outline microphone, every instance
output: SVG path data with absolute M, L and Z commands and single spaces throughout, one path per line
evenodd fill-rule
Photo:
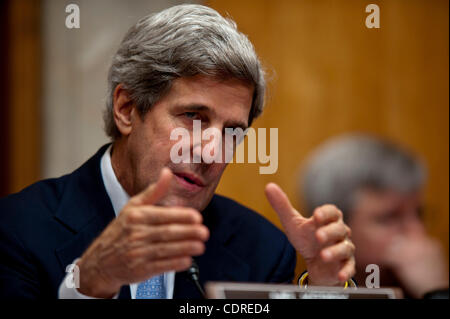
M 196 287 L 204 299 L 205 298 L 206 298 L 205 292 L 204 291 L 200 284 L 199 279 L 199 268 L 195 260 L 193 260 L 191 265 L 187 272 L 190 278 L 194 283 Z

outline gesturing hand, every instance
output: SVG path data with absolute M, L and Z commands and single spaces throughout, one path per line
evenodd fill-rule
M 131 198 L 119 214 L 85 252 L 78 263 L 80 276 L 80 292 L 88 296 L 106 298 L 114 296 L 119 290 L 122 285 L 145 280 L 155 275 L 168 271 L 179 271 L 187 269 L 191 264 L 191 256 L 202 255 L 205 249 L 204 242 L 209 238 L 209 231 L 202 223 L 202 216 L 196 209 L 181 207 L 167 207 L 155 206 L 167 193 L 173 174 L 169 169 L 163 168 L 158 181 L 150 186 L 139 194 Z
M 296 250 L 300 253 L 305 260 L 309 275 L 309 283 L 313 285 L 321 285 L 326 286 L 337 285 L 346 281 L 354 275 L 355 271 L 354 251 L 355 247 L 349 238 L 351 232 L 349 227 L 345 225 L 342 219 L 342 212 L 333 205 L 325 205 L 316 209 L 311 218 L 305 218 L 296 210 L 292 206 L 287 196 L 277 184 L 269 183 L 266 187 L 265 192 L 270 204 L 277 213 L 285 230 L 287 237 Z

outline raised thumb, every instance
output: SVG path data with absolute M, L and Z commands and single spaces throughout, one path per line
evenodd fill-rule
M 161 171 L 157 182 L 150 185 L 140 193 L 135 196 L 134 201 L 135 202 L 140 205 L 154 205 L 158 203 L 167 193 L 169 189 L 171 181 L 173 177 L 173 174 L 169 168 L 164 167 Z

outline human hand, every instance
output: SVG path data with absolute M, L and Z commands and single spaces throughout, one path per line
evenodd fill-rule
M 151 185 L 139 194 L 131 198 L 115 220 L 111 222 L 98 238 L 90 245 L 78 262 L 80 278 L 80 292 L 91 297 L 106 298 L 111 298 L 120 290 L 121 285 L 142 281 L 161 273 L 169 271 L 181 271 L 190 267 L 192 261 L 191 257 L 203 254 L 205 247 L 204 242 L 209 238 L 209 231 L 202 223 L 202 215 L 195 209 L 183 207 L 169 207 L 155 206 L 166 194 L 173 176 L 171 169 L 164 168 L 161 172 L 159 179 L 156 183 Z
M 284 229 L 289 240 L 294 247 L 302 256 L 305 260 L 309 276 L 308 280 L 310 285 L 317 285 L 328 286 L 343 284 L 355 274 L 354 246 L 349 238 L 351 234 L 350 228 L 343 221 L 342 216 L 342 212 L 333 205 L 325 205 L 316 209 L 311 218 L 305 218 L 296 210 L 292 206 L 287 196 L 277 184 L 270 183 L 266 186 L 265 193 L 270 203 L 279 216 Z

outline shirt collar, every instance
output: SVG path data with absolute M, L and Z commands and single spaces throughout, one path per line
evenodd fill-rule
M 100 165 L 102 178 L 107 193 L 111 201 L 116 217 L 117 217 L 120 212 L 130 198 L 130 197 L 124 189 L 118 180 L 114 172 L 111 162 L 111 153 L 112 145 L 110 145 L 105 152 L 101 159 Z

